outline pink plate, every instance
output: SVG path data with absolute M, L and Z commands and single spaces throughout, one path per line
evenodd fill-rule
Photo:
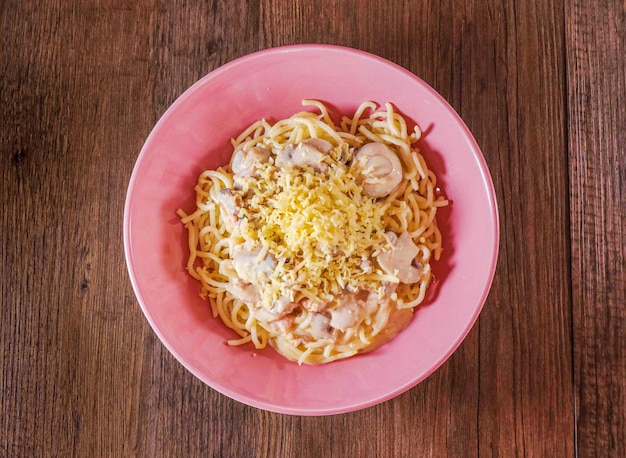
M 237 59 L 213 71 L 188 89 L 165 113 L 150 134 L 138 158 L 128 188 L 124 218 L 125 255 L 133 287 L 146 318 L 165 346 L 188 370 L 212 388 L 240 402 L 269 411 L 300 415 L 328 415 L 358 410 L 387 400 L 415 386 L 439 367 L 460 344 L 476 320 L 488 293 L 496 266 L 499 228 L 493 185 L 483 157 L 473 137 L 459 116 L 433 89 L 410 72 L 379 57 L 353 49 L 322 45 L 300 45 L 269 49 Z M 317 98 L 330 105 L 337 120 L 338 113 L 351 114 L 361 102 L 368 100 L 383 104 L 388 101 L 425 131 L 419 147 L 452 205 L 438 215 L 444 239 L 444 256 L 434 267 L 437 281 L 432 287 L 426 304 L 419 308 L 408 328 L 392 341 L 369 354 L 321 366 L 301 366 L 286 360 L 270 348 L 258 352 L 251 346 L 229 347 L 223 342 L 234 335 L 211 315 L 209 305 L 198 296 L 199 285 L 186 274 L 186 234 L 175 212 L 179 208 L 193 210 L 195 180 L 201 172 L 229 162 L 230 140 L 256 119 L 281 119 L 302 110 L 301 99 Z

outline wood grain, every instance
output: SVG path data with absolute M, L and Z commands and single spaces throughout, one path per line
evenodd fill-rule
M 581 0 L 540 2 L 371 0 L 367 2 L 283 0 L 217 0 L 206 2 L 145 0 L 63 1 L 0 1 L 0 193 L 1 197 L 0 308 L 0 456 L 212 456 L 217 457 L 426 456 L 626 456 L 626 405 L 625 216 L 626 32 L 624 4 L 616 0 L 589 5 Z M 186 88 L 217 66 L 253 51 L 279 45 L 316 42 L 346 45 L 377 54 L 414 72 L 441 93 L 461 115 L 480 144 L 494 180 L 501 219 L 500 255 L 494 284 L 479 321 L 453 356 L 427 380 L 391 401 L 355 413 L 323 417 L 302 417 L 274 414 L 240 404 L 212 390 L 188 373 L 160 343 L 140 311 L 126 272 L 122 242 L 122 217 L 127 184 L 142 144 L 161 114 Z
M 519 2 L 500 8 L 493 4 L 475 5 L 468 9 L 472 15 L 464 18 L 466 31 L 462 43 L 463 74 L 460 92 L 460 112 L 476 136 L 489 163 L 498 193 L 502 230 L 499 270 L 488 302 L 479 322 L 479 452 L 480 456 L 572 456 L 574 451 L 571 358 L 571 321 L 568 254 L 568 217 L 565 204 L 567 197 L 566 180 L 565 117 L 562 42 L 563 16 L 558 7 L 543 3 Z
M 572 281 L 574 320 L 574 356 L 578 450 L 580 456 L 626 456 L 626 270 L 625 266 L 626 252 L 626 136 L 624 128 L 626 124 L 626 9 L 625 3 L 605 1 L 593 6 L 581 1 L 568 1 L 567 6 L 567 36 L 569 124 L 569 158 L 571 231 L 572 249 Z

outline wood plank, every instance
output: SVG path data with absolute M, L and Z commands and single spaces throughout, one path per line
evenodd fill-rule
M 574 315 L 574 363 L 578 448 L 579 456 L 626 456 L 626 229 L 626 110 L 626 11 L 624 3 L 619 1 L 589 2 L 570 0 L 567 4 L 566 30 L 568 67 L 569 139 L 570 208 L 571 218 L 573 303 Z
M 479 404 L 479 452 L 481 456 L 572 456 L 574 452 L 571 358 L 571 321 L 568 253 L 567 172 L 565 129 L 563 30 L 562 5 L 558 2 L 472 2 L 466 6 L 461 47 L 463 90 L 460 95 L 460 111 L 475 134 L 491 168 L 499 202 L 502 237 L 498 270 L 489 300 L 479 322 L 480 381 Z

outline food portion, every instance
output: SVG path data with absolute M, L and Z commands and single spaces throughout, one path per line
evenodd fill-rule
M 306 99 L 302 104 L 316 108 L 276 122 L 256 121 L 232 141 L 233 153 L 229 166 L 202 172 L 195 187 L 197 207 L 193 213 L 177 212 L 188 231 L 190 255 L 186 269 L 201 283 L 201 296 L 209 300 L 214 315 L 240 336 L 229 345 L 253 344 L 258 350 L 269 344 L 289 360 L 310 364 L 325 363 L 373 350 L 398 334 L 411 320 L 414 308 L 421 303 L 432 280 L 431 261 L 439 258 L 443 246 L 436 221 L 436 210 L 449 202 L 437 193 L 436 178 L 415 146 L 422 132 L 416 127 L 409 131 L 406 120 L 388 102 L 383 109 L 370 102 L 363 103 L 353 115 L 335 124 L 324 103 Z

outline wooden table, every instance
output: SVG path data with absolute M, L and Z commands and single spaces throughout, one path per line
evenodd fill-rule
M 343 2 L 327 0 L 219 1 L 0 1 L 1 236 L 0 456 L 193 456 L 244 457 L 527 456 L 550 457 L 626 456 L 626 93 L 626 6 L 619 0 L 416 2 L 389 0 Z M 186 88 L 214 68 L 247 53 L 278 45 L 315 42 L 345 45 L 368 51 L 400 64 L 428 82 L 450 102 L 472 130 L 490 167 L 498 198 L 501 223 L 500 257 L 493 287 L 478 322 L 453 356 L 427 380 L 391 401 L 358 412 L 326 417 L 299 417 L 268 413 L 233 401 L 199 382 L 170 355 L 149 327 L 134 296 L 126 270 L 122 241 L 122 216 L 127 185 L 140 148 L 157 119 Z

